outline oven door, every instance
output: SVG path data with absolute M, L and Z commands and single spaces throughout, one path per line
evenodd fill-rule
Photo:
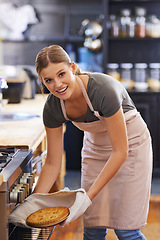
M 41 240 L 49 240 L 50 238 L 52 233 L 53 227 L 51 227 L 40 229 L 36 228 L 32 229 L 28 228 L 24 228 L 16 226 L 10 223 L 9 226 L 9 240 Z

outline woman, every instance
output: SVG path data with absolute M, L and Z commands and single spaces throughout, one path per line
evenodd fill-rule
M 64 49 L 57 45 L 52 45 L 41 50 L 37 56 L 36 61 L 36 69 L 40 80 L 47 88 L 50 92 L 44 108 L 43 116 L 47 137 L 47 158 L 42 170 L 34 192 L 48 192 L 58 176 L 61 166 L 63 147 L 63 124 L 68 120 L 72 121 L 75 126 L 84 131 L 84 139 L 82 153 L 82 186 L 86 191 L 89 198 L 93 204 L 84 212 L 84 240 L 94 239 L 99 240 L 105 240 L 106 228 L 113 228 L 116 234 L 119 239 L 146 239 L 140 231 L 139 228 L 146 224 L 148 212 L 152 169 L 152 151 L 150 135 L 146 125 L 138 112 L 124 87 L 115 79 L 107 75 L 100 73 L 81 73 L 79 69 L 75 63 L 71 61 Z

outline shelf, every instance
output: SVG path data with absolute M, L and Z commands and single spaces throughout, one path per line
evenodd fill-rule
M 115 38 L 113 37 L 109 37 L 109 40 L 114 41 L 159 41 L 160 39 L 160 38 L 156 38 L 148 37 L 143 38 L 133 37 L 134 38 L 126 37 L 125 38 L 119 37 Z
M 134 3 L 150 3 L 159 2 L 159 0 L 134 0 Z M 129 0 L 109 0 L 109 3 L 133 3 L 133 1 Z
M 26 38 L 22 40 L 13 40 L 5 39 L 1 41 L 5 43 L 7 43 L 11 42 L 15 43 L 28 42 L 51 42 L 49 41 L 58 42 L 64 42 L 68 41 L 77 42 L 83 42 L 84 40 L 84 38 L 82 36 L 70 35 L 66 37 L 63 36 L 57 37 L 50 36 L 46 37 L 41 36 L 43 37 L 32 36 L 28 38 Z M 149 37 L 143 38 L 131 38 L 127 37 L 125 38 L 119 37 L 115 38 L 113 37 L 109 37 L 109 41 L 158 41 L 159 43 L 160 38 L 153 38 Z
M 76 42 L 83 42 L 84 40 L 84 38 L 80 36 L 75 36 L 71 35 L 67 37 L 62 36 L 58 37 L 48 36 L 49 37 L 45 37 L 41 36 L 43 37 L 32 36 L 28 38 L 26 38 L 22 40 L 13 40 L 5 39 L 1 42 L 6 43 L 21 43 L 25 42 L 23 43 L 30 42 L 65 42 L 69 41 Z
M 143 95 L 147 95 L 151 94 L 160 95 L 160 90 L 156 90 L 158 91 L 147 89 L 149 90 L 143 90 L 141 91 L 133 88 L 132 90 L 127 90 L 129 94 L 130 93 L 137 94 L 141 94 L 142 92 Z

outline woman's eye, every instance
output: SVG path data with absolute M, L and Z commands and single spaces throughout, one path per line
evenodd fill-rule
M 64 76 L 65 72 L 63 72 L 59 74 L 60 77 Z
M 46 83 L 50 83 L 52 79 L 48 79 L 47 78 Z

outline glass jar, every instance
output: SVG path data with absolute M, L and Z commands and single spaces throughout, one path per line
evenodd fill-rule
M 138 37 L 142 38 L 146 37 L 146 15 L 145 17 L 146 13 L 146 9 L 141 7 L 137 7 L 135 8 L 135 12 L 136 20 L 135 18 L 136 23 L 135 28 L 135 33 L 136 37 Z
M 147 77 L 147 64 L 145 63 L 136 63 L 135 65 L 134 63 L 135 79 L 135 83 L 134 85 L 136 89 L 141 90 L 146 90 L 148 88 Z
M 109 36 L 112 37 L 119 37 L 119 21 L 118 17 L 115 16 L 117 15 L 111 14 L 109 17 L 109 26 L 108 24 Z
M 107 66 L 107 74 L 111 76 L 119 81 L 120 81 L 119 65 L 118 63 L 108 63 Z
M 120 24 L 120 36 L 123 37 L 129 37 L 129 28 L 131 19 L 130 14 L 131 14 L 131 10 L 129 9 L 121 9 Z
M 133 80 L 132 82 L 131 72 L 132 70 L 131 69 L 133 68 L 133 64 L 131 63 L 121 63 L 120 66 L 121 72 L 121 76 L 120 80 L 122 84 L 123 84 L 126 89 L 132 89 L 134 85 Z
M 149 66 L 149 72 L 148 85 L 151 90 L 159 90 L 160 88 L 160 63 L 150 63 Z
M 146 33 L 148 37 L 157 38 L 159 38 L 160 36 L 160 19 L 155 15 L 152 15 L 148 16 L 146 24 Z
M 136 18 L 132 17 L 130 19 L 128 30 L 128 36 L 132 38 L 135 37 L 135 26 L 136 22 L 135 24 L 135 19 Z

